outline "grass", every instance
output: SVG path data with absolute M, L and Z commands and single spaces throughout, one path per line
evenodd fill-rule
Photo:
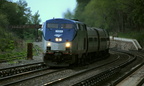
M 6 53 L 0 54 L 0 61 L 8 61 L 9 62 L 10 61 L 22 59 L 25 59 L 26 55 L 26 53 L 24 52 L 17 52 L 13 53 Z
M 17 50 L 9 52 L 1 53 L 0 56 L 0 62 L 6 61 L 11 63 L 15 63 L 15 59 L 16 60 L 26 59 L 27 57 L 27 53 L 26 49 L 22 50 Z M 33 56 L 37 56 L 38 54 L 42 52 L 42 50 L 38 47 L 40 46 L 34 45 L 33 46 Z M 26 44 L 25 47 L 27 47 Z

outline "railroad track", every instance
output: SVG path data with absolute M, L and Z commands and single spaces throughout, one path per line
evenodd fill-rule
M 24 72 L 25 73 L 20 73 L 15 75 L 11 75 L 6 77 L 1 77 L 0 84 L 4 86 L 33 86 L 35 85 L 40 86 L 44 85 L 49 86 L 60 86 L 58 85 L 66 86 L 79 86 L 83 85 L 86 86 L 90 86 L 106 84 L 114 85 L 117 81 L 117 83 L 120 83 L 121 80 L 118 78 L 119 80 L 114 79 L 118 77 L 117 75 L 118 74 L 122 71 L 124 70 L 122 69 L 126 67 L 130 64 L 133 63 L 137 60 L 137 56 L 136 58 L 135 55 L 128 54 L 130 53 L 125 54 L 117 52 L 111 52 L 111 57 L 108 58 L 85 66 L 83 66 L 72 68 L 67 68 L 53 69 L 45 68 L 37 70 Z M 109 81 L 106 83 L 102 83 L 106 81 Z M 113 77 L 115 78 L 111 79 L 112 77 Z M 110 80 L 108 80 L 109 78 L 110 78 Z M 114 80 L 116 80 L 115 83 Z
M 27 86 L 30 84 L 28 83 L 27 82 L 28 85 L 24 85 L 26 84 L 25 81 L 32 80 L 36 78 L 41 77 L 55 73 L 61 71 L 63 71 L 63 69 L 57 70 L 50 69 L 44 68 L 46 69 L 42 69 L 40 70 L 27 72 L 13 76 L 1 79 L 1 83 L 0 84 L 4 86 L 19 86 L 19 85 L 23 86 Z
M 82 71 L 73 75 L 65 77 L 66 78 L 60 78 L 55 81 L 49 82 L 43 85 L 48 86 L 62 86 L 60 85 L 65 86 L 90 86 L 99 85 L 100 82 L 113 75 L 117 73 L 118 71 L 119 73 L 120 68 L 126 65 L 132 61 L 135 60 L 135 57 L 133 58 L 132 59 L 130 55 L 127 59 L 128 60 L 124 59 L 125 58 L 121 59 L 119 56 L 116 60 L 108 62 L 102 65 L 96 66 L 92 68 L 90 68 L 87 70 Z M 120 60 L 125 60 L 127 61 L 122 61 L 124 62 L 118 61 Z M 113 64 L 118 64 L 115 66 L 113 66 Z M 99 71 L 100 70 L 102 71 Z
M 143 74 L 144 68 L 144 53 L 141 51 L 132 51 L 128 52 L 136 56 L 137 58 L 137 59 L 134 63 L 133 61 L 133 66 L 131 63 L 132 67 L 128 69 L 130 70 L 128 71 L 127 71 L 121 76 L 117 79 L 112 82 L 111 85 L 112 86 L 125 86 L 123 85 L 128 86 L 144 86 L 144 72 Z
M 15 86 L 13 85 L 17 86 L 22 85 L 20 86 L 25 86 L 32 85 L 30 86 L 37 85 L 51 85 L 55 83 L 60 82 L 63 80 L 68 80 L 69 77 L 73 77 L 73 78 L 77 77 L 81 77 L 85 75 L 82 74 L 87 74 L 88 72 L 88 74 L 92 71 L 94 72 L 100 70 L 102 71 L 96 72 L 98 74 L 108 69 L 106 69 L 109 65 L 109 70 L 111 67 L 111 65 L 116 64 L 119 62 L 117 61 L 124 60 L 118 56 L 116 57 L 118 58 L 109 58 L 105 60 L 102 61 L 103 64 L 102 64 L 99 62 L 96 63 L 96 66 L 93 67 L 92 65 L 88 66 L 91 68 L 87 68 L 86 66 L 81 68 L 80 67 L 78 68 L 58 69 L 54 70 L 48 69 L 42 70 L 32 75 L 33 74 L 27 74 L 23 76 L 26 76 L 22 78 L 22 75 L 17 76 L 16 79 L 12 78 L 13 81 L 11 81 L 11 79 L 8 81 L 7 81 L 3 80 L 6 82 L 1 83 L 4 85 Z M 130 57 L 126 58 L 129 59 L 129 58 Z M 121 64 L 121 63 L 122 62 L 118 63 Z M 44 73 L 41 72 L 43 71 Z M 21 78 L 18 77 L 20 76 Z M 8 80 L 8 78 L 6 79 Z M 9 83 L 10 82 L 12 83 Z
M 33 70 L 37 70 L 38 69 L 47 67 L 46 64 L 45 66 L 43 62 L 37 62 L 39 63 L 34 63 L 30 64 L 22 65 L 10 67 L 0 69 L 0 78 L 2 78 L 14 75 L 21 73 L 26 72 Z

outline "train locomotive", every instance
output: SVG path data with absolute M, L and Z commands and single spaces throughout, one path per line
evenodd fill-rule
M 43 60 L 46 65 L 54 67 L 59 67 L 68 66 L 74 64 L 78 64 L 86 61 L 95 59 L 99 57 L 101 55 L 110 53 L 109 52 L 109 36 L 106 30 L 92 27 L 87 27 L 86 24 L 76 20 L 65 19 L 61 18 L 55 18 L 57 19 L 52 19 L 48 20 L 45 22 L 44 23 L 42 29 L 43 27 L 43 41 L 42 39 L 44 53 Z

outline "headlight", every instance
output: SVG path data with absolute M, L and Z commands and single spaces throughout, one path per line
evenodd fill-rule
M 55 38 L 55 41 L 59 41 L 59 38 Z
M 62 41 L 62 38 L 55 38 L 55 41 L 58 42 Z
M 71 47 L 71 43 L 69 42 L 68 42 L 64 45 L 68 48 L 69 47 Z
M 62 41 L 62 38 L 59 38 L 59 41 Z
M 51 43 L 49 42 L 48 41 L 47 46 L 51 46 Z

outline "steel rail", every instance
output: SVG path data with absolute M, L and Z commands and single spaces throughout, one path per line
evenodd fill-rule
M 51 74 L 62 71 L 65 69 L 61 69 L 59 70 L 54 70 L 51 72 L 46 73 L 42 74 L 29 77 L 17 80 L 18 81 L 10 82 L 3 84 L 3 86 L 15 85 L 16 84 L 29 80 L 39 77 L 45 76 Z M 20 76 L 19 74 L 18 76 Z M 45 69 L 44 68 L 44 70 L 45 70 Z M 41 69 L 41 71 L 42 71 L 42 70 Z
M 129 76 L 137 70 L 144 65 L 144 55 L 141 54 L 141 56 L 139 52 L 137 53 L 136 54 L 136 50 L 135 52 L 129 52 L 129 54 L 131 54 L 137 57 L 137 58 L 141 58 L 141 62 L 133 67 L 131 68 L 132 69 L 127 72 L 122 76 L 117 79 L 110 84 L 112 86 L 119 85 L 117 84 L 122 83 L 122 79 L 123 80 L 127 77 Z M 144 82 L 144 78 L 140 81 L 139 82 L 137 85 L 137 86 L 141 86 Z
M 2 81 L 12 78 L 14 78 L 25 75 L 32 73 L 43 71 L 48 69 L 48 67 L 46 67 L 41 69 L 29 71 L 17 74 L 5 77 L 1 78 L 0 77 L 0 81 Z
M 121 70 L 119 69 L 124 65 L 128 64 L 130 63 L 126 63 L 124 64 L 111 69 L 108 69 L 108 70 L 101 73 L 90 78 L 79 83 L 77 83 L 74 85 L 72 86 L 78 86 L 85 85 L 89 83 L 88 82 L 92 81 L 94 82 L 90 83 L 89 84 L 90 86 L 93 85 L 99 85 L 99 83 L 103 81 L 108 78 L 109 78 Z M 134 60 L 134 59 L 133 58 L 133 60 Z
M 7 70 L 7 69 L 11 69 L 21 67 L 33 65 L 39 64 L 43 64 L 43 62 L 37 62 L 39 63 L 34 63 L 23 65 L 16 66 L 3 68 L 0 68 L 0 71 Z
M 37 75 L 25 78 L 17 81 L 5 84 L 6 85 L 12 85 L 17 84 L 23 82 L 27 80 L 31 80 L 35 78 L 42 77 L 40 76 L 45 76 L 51 74 L 51 73 L 44 73 L 46 74 Z M 59 72 L 64 70 L 65 69 L 60 69 L 62 70 L 59 70 L 55 72 L 52 72 L 54 73 Z M 119 59 L 119 57 L 116 59 L 112 61 L 115 61 Z M 111 63 L 111 61 L 108 63 L 107 64 Z M 102 66 L 101 64 L 100 66 Z
M 135 60 L 135 57 L 131 59 L 129 57 L 127 61 L 121 64 L 120 64 L 117 66 L 104 71 L 98 74 L 94 75 L 94 78 L 96 76 L 100 81 L 97 82 L 99 82 L 106 78 L 114 74 L 119 71 L 119 69 L 123 66 L 127 65 L 128 64 L 134 60 Z M 79 76 L 80 76 L 87 73 L 87 72 L 95 70 L 95 69 L 99 67 L 95 67 L 93 68 L 92 68 L 88 70 L 84 71 L 80 73 L 78 73 L 74 75 L 63 78 L 61 78 L 55 81 L 44 84 L 46 86 L 52 86 L 60 84 L 60 83 L 71 79 L 72 78 Z M 87 84 L 88 83 L 85 84 L 81 84 L 85 82 L 85 81 L 80 81 L 82 82 L 74 84 L 74 86 L 78 86 L 76 85 L 81 86 L 82 85 L 82 86 Z M 110 64 L 112 64 L 114 62 L 116 61 L 111 62 L 106 64 L 102 64 L 104 65 L 98 66 L 100 67 Z M 91 79 L 90 77 L 89 79 Z M 86 83 L 87 81 L 86 79 Z
M 22 65 L 10 67 L 5 68 L 1 69 L 0 70 L 0 78 L 6 77 L 9 76 L 20 73 L 29 71 L 30 70 L 34 70 L 40 67 L 44 67 L 45 66 L 43 62 L 37 62 L 39 63 L 34 63 L 30 64 Z
M 70 76 L 64 77 L 65 78 L 60 78 L 54 81 L 50 82 L 44 84 L 44 86 L 54 86 L 54 85 L 66 80 L 70 79 L 71 78 L 75 78 L 73 77 L 80 76 L 82 74 L 86 73 L 90 71 L 92 71 L 98 68 L 105 66 L 109 64 L 113 64 L 112 63 L 117 61 L 117 59 L 118 61 L 120 57 L 116 57 L 118 58 L 114 60 L 106 63 L 107 64 L 103 64 L 99 66 L 88 69 L 77 73 Z

